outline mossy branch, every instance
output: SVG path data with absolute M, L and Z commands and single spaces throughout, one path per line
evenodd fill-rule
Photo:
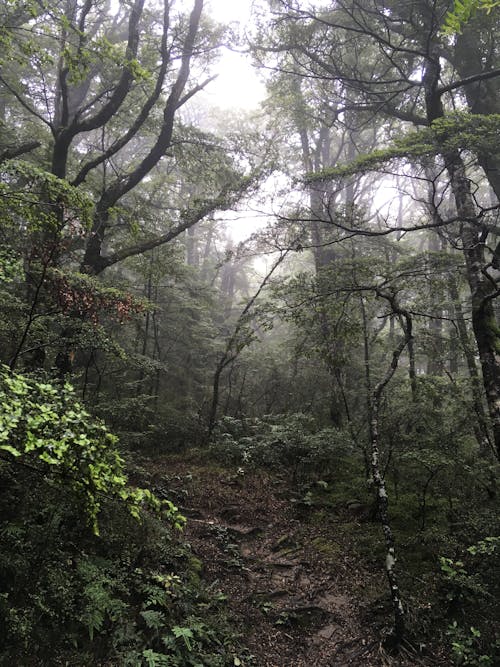
M 435 120 L 431 126 L 408 134 L 388 147 L 360 156 L 353 161 L 345 165 L 325 169 L 319 172 L 307 174 L 304 180 L 308 183 L 327 181 L 378 170 L 384 165 L 395 160 L 401 159 L 414 162 L 421 158 L 461 150 L 465 150 L 483 155 L 496 154 L 500 148 L 500 114 L 485 115 L 464 113 L 456 113 Z

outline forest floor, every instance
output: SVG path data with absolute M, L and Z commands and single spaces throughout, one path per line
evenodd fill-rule
M 202 565 L 202 576 L 226 597 L 231 617 L 257 667 L 297 667 L 447 665 L 451 664 L 445 657 L 422 655 L 409 644 L 395 657 L 383 648 L 382 638 L 388 635 L 392 612 L 388 604 L 383 567 L 368 563 L 353 549 L 346 526 L 368 519 L 359 516 L 360 508 L 354 505 L 337 512 L 314 511 L 298 502 L 290 481 L 259 471 L 243 474 L 187 458 L 167 457 L 145 465 L 149 472 L 153 489 L 174 499 L 188 519 L 185 536 Z

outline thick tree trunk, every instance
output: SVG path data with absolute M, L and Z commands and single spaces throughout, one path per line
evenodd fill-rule
M 478 217 L 470 184 L 462 157 L 458 151 L 443 151 L 442 155 L 449 178 L 458 217 L 460 218 L 460 238 L 466 266 L 466 277 L 471 291 L 472 325 L 479 354 L 487 403 L 492 426 L 496 454 L 500 459 L 500 331 L 493 306 L 493 300 L 497 295 L 498 287 L 488 275 L 485 257 L 485 237 L 480 235 L 481 221 Z M 430 51 L 424 72 L 423 80 L 428 120 L 430 124 L 435 120 L 444 116 L 444 111 L 439 90 L 440 65 L 437 49 Z
M 477 419 L 476 436 L 481 454 L 489 453 L 492 448 L 492 443 L 489 431 L 488 420 L 483 400 L 484 392 L 472 345 L 469 336 L 460 298 L 455 276 L 451 275 L 448 282 L 448 287 L 450 296 L 454 310 L 454 317 L 458 335 L 457 337 L 463 352 L 466 362 L 472 387 L 472 402 Z
M 479 354 L 487 403 L 492 426 L 496 454 L 500 459 L 500 331 L 493 306 L 493 300 L 497 294 L 497 288 L 489 280 L 485 269 L 484 244 L 478 233 L 478 228 L 470 223 L 477 218 L 469 181 L 465 175 L 465 171 L 461 158 L 457 155 L 446 155 L 445 160 L 458 213 L 463 220 L 461 238 L 466 265 L 466 276 L 471 291 L 472 325 Z
M 477 29 L 477 23 L 470 21 L 465 25 L 461 34 L 457 36 L 456 44 L 452 60 L 461 78 L 466 79 L 486 70 L 491 69 L 491 65 L 486 65 L 483 59 L 484 43 Z M 487 115 L 500 113 L 500 76 L 489 79 L 476 81 L 463 87 L 470 112 L 474 114 L 482 114 Z M 478 160 L 498 200 L 500 201 L 500 156 L 491 154 L 478 154 Z

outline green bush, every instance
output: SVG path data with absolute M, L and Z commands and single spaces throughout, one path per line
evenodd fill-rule
M 496 621 L 499 611 L 500 589 L 500 537 L 485 537 L 485 538 L 466 548 L 460 558 L 440 557 L 440 563 L 443 591 L 450 615 L 455 618 L 448 630 L 453 658 L 456 665 L 486 666 L 500 664 L 500 638 Z
M 116 448 L 117 438 L 109 432 L 103 423 L 91 417 L 75 400 L 72 386 L 66 384 L 59 388 L 49 383 L 33 380 L 11 372 L 4 366 L 0 371 L 0 450 L 12 464 L 31 468 L 45 478 L 71 492 L 92 524 L 94 532 L 98 533 L 98 516 L 102 496 L 110 495 L 125 502 L 134 516 L 139 519 L 141 507 L 144 503 L 156 510 L 161 510 L 180 527 L 183 521 L 173 504 L 166 501 L 160 502 L 148 489 L 134 489 L 128 487 L 122 459 Z
M 290 472 L 294 482 L 303 481 L 321 473 L 323 477 L 330 475 L 339 467 L 340 460 L 351 455 L 355 450 L 351 437 L 346 431 L 332 428 L 318 430 L 314 420 L 311 416 L 300 413 L 286 415 L 267 415 L 260 419 L 250 419 L 238 420 L 226 417 L 221 421 L 215 442 L 212 446 L 212 452 L 215 456 L 235 465 L 246 466 L 259 466 L 278 471 Z
M 129 488 L 122 459 L 116 448 L 116 440 L 101 422 L 91 417 L 74 399 L 72 389 L 10 373 L 3 368 L 0 378 L 0 489 L 0 597 L 0 664 L 46 665 L 63 664 L 122 666 L 163 665 L 220 667 L 233 664 L 237 654 L 232 633 L 225 617 L 224 600 L 201 583 L 188 546 L 182 543 L 178 529 L 184 520 L 170 501 L 160 501 L 147 489 Z

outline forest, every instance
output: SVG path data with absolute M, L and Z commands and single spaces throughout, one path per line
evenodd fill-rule
M 147 0 L 0 0 L 0 665 L 66 667 L 296 667 L 500 666 L 500 110 L 500 2 L 496 0 Z M 228 61 L 240 80 L 223 93 L 218 81 Z M 252 105 L 238 99 L 246 85 L 249 98 L 258 80 Z

